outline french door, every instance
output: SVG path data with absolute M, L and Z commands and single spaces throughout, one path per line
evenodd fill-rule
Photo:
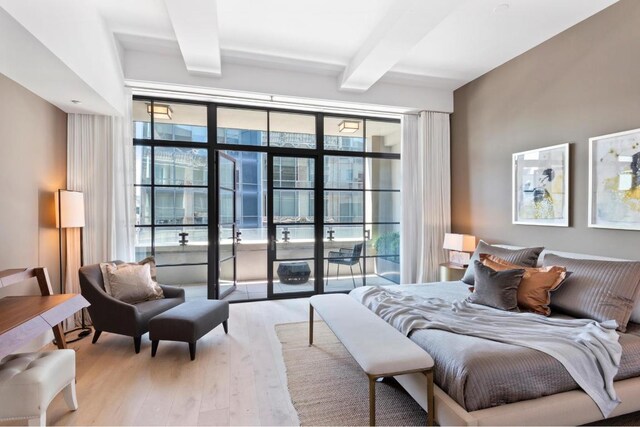
M 316 203 L 318 191 L 319 162 L 315 156 L 295 154 L 269 154 L 267 163 L 268 205 L 267 231 L 268 235 L 267 262 L 268 282 L 267 293 L 268 298 L 281 298 L 311 295 L 318 292 L 317 280 L 320 276 L 317 261 L 321 250 L 318 244 L 322 239 L 321 216 L 321 204 Z
M 217 173 L 216 196 L 218 216 L 217 263 L 217 295 L 220 300 L 235 291 L 237 287 L 237 245 L 241 234 L 237 228 L 237 218 L 236 205 L 238 175 L 236 165 L 236 159 L 220 151 L 216 151 L 216 167 Z

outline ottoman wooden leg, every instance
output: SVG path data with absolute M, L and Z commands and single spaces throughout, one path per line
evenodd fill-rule
M 159 340 L 152 340 L 152 351 L 151 353 L 152 357 L 155 357 L 157 350 L 159 342 Z
M 226 320 L 222 322 L 225 333 L 226 335 L 228 332 L 228 320 Z
M 134 343 L 135 352 L 137 355 L 140 351 L 141 343 L 141 337 L 133 337 Z
M 192 361 L 195 360 L 196 352 L 196 342 L 191 342 L 193 343 L 189 343 L 189 347 L 190 355 Z

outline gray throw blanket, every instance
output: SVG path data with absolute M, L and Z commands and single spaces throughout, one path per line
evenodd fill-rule
M 406 336 L 416 329 L 438 329 L 462 335 L 467 335 L 538 350 L 552 356 L 562 364 L 580 387 L 594 400 L 604 417 L 608 416 L 619 403 L 613 385 L 613 380 L 618 370 L 622 351 L 618 339 L 616 321 L 598 322 L 587 319 L 559 319 L 545 317 L 537 314 L 508 312 L 463 301 L 447 302 L 438 298 L 424 298 L 382 288 L 372 287 L 351 295 Z

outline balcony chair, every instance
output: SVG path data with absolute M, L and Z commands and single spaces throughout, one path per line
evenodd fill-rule
M 133 337 L 135 352 L 139 354 L 142 335 L 148 332 L 148 324 L 151 318 L 184 302 L 185 298 L 184 290 L 175 286 L 160 285 L 164 294 L 164 298 L 156 300 L 146 301 L 135 304 L 130 304 L 114 298 L 106 293 L 102 274 L 99 263 L 80 268 L 79 273 L 81 293 L 91 305 L 87 308 L 95 329 L 92 342 L 94 345 L 103 331 Z M 117 264 L 122 264 L 122 261 L 113 261 Z
M 341 248 L 337 251 L 330 251 L 328 254 L 326 280 L 326 286 L 328 286 L 329 278 L 329 269 L 331 264 L 337 264 L 336 280 L 339 278 L 339 268 L 341 264 L 350 267 L 354 290 L 356 286 L 353 270 L 353 266 L 357 264 L 359 266 L 361 276 L 363 273 L 362 267 L 360 261 L 363 245 L 363 243 L 358 243 L 353 246 L 353 248 Z

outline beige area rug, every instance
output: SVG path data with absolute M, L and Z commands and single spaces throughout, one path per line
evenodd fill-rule
M 302 425 L 334 425 L 338 426 L 369 425 L 368 401 L 368 378 L 329 329 L 323 322 L 314 322 L 314 346 L 308 347 L 308 322 L 275 325 L 277 334 L 281 343 L 287 374 L 288 386 L 294 406 L 297 411 Z M 376 384 L 376 417 L 377 425 L 426 425 L 426 413 L 396 382 Z M 640 426 L 640 411 L 590 424 L 601 426 Z
M 347 351 L 323 322 L 315 322 L 314 333 L 314 346 L 308 347 L 308 322 L 275 325 L 276 331 L 282 346 L 288 381 L 288 386 L 294 406 L 298 413 L 301 425 L 333 425 L 338 426 L 369 425 L 368 378 L 351 357 Z M 426 412 L 395 382 L 376 384 L 376 425 L 426 425 Z

